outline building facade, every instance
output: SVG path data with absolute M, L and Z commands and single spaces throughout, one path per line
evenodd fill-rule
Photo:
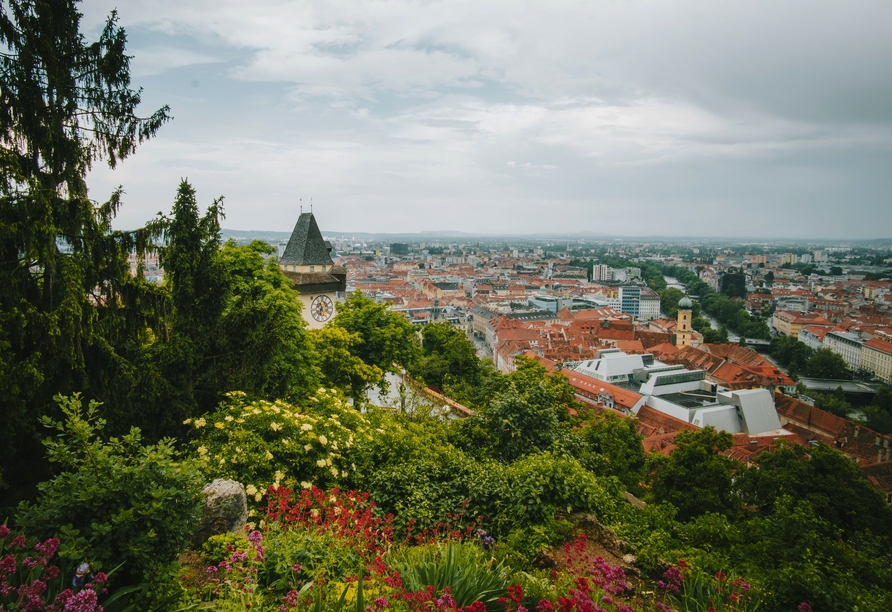
M 851 370 L 858 370 L 861 366 L 861 358 L 863 343 L 856 335 L 848 332 L 836 331 L 832 331 L 827 333 L 824 340 L 824 347 L 841 356 Z
M 871 372 L 878 379 L 888 384 L 892 383 L 892 342 L 878 338 L 873 338 L 863 343 L 861 355 L 861 368 Z

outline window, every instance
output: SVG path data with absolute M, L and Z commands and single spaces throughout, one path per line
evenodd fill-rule
M 315 266 L 311 265 L 310 268 L 310 272 L 314 272 L 315 270 L 314 271 Z

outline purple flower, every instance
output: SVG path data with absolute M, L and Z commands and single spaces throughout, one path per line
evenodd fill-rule
M 8 554 L 0 561 L 0 575 L 5 574 L 15 574 L 17 567 L 16 559 L 12 555 Z
M 35 545 L 35 550 L 41 553 L 44 558 L 48 560 L 48 559 L 52 558 L 58 549 L 61 541 L 57 538 L 51 538 L 43 542 Z
M 296 563 L 291 567 L 291 571 L 297 573 L 295 572 L 299 572 L 302 570 L 302 566 L 298 563 Z
M 253 530 L 248 536 L 248 541 L 255 546 L 261 543 L 263 538 L 262 533 L 257 530 Z
M 796 609 L 800 612 L 812 612 L 812 608 L 811 607 L 808 603 L 804 602 L 802 602 Z
M 10 531 L 8 527 L 4 524 L 0 525 L 0 539 L 4 539 L 9 535 Z
M 65 600 L 64 612 L 101 612 L 101 607 L 97 609 L 97 594 L 93 591 L 89 589 L 85 589 Z

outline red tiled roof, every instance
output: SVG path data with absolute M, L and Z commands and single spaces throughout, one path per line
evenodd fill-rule
M 571 370 L 564 370 L 560 373 L 567 377 L 569 384 L 579 391 L 592 394 L 596 396 L 601 393 L 604 392 L 611 396 L 616 404 L 627 409 L 634 407 L 643 396 L 634 392 L 596 379 Z
M 868 347 L 875 350 L 888 354 L 892 355 L 892 342 L 880 339 L 881 338 L 873 338 L 864 342 L 864 347 Z

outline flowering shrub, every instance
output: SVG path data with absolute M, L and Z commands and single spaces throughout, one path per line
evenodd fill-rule
M 351 406 L 336 391 L 320 388 L 304 408 L 279 400 L 272 402 L 261 400 L 248 402 L 242 392 L 228 393 L 229 400 L 221 404 L 216 412 L 197 419 L 186 419 L 185 424 L 197 430 L 198 436 L 193 445 L 209 476 L 235 479 L 245 484 L 250 499 L 259 504 L 269 486 L 283 484 L 292 488 L 317 486 L 325 488 L 354 480 L 358 465 L 354 455 L 356 445 L 370 441 L 376 430 L 367 417 Z
M 731 577 L 720 571 L 712 575 L 692 566 L 682 559 L 677 566 L 670 568 L 664 572 L 663 579 L 657 582 L 656 586 L 665 594 L 666 598 L 678 612 L 700 612 L 708 610 L 721 610 L 731 612 L 753 612 L 761 606 L 761 599 L 752 592 L 752 588 L 743 578 Z M 662 604 L 658 604 L 658 608 L 668 609 Z
M 633 608 L 624 599 L 630 597 L 630 591 L 624 571 L 621 567 L 611 565 L 601 556 L 592 556 L 587 553 L 588 542 L 585 534 L 581 534 L 571 543 L 563 545 L 562 558 L 566 566 L 565 572 L 552 572 L 552 587 L 538 603 L 536 609 L 540 612 L 552 612 L 556 610 L 563 612 L 632 612 Z M 521 606 L 518 600 L 514 606 L 518 611 Z
M 214 565 L 207 566 L 206 574 L 205 601 L 212 602 L 214 610 L 244 610 L 262 604 L 263 593 L 258 591 L 258 572 L 264 561 L 263 534 L 255 529 L 247 537 L 249 550 L 239 550 L 233 545 L 229 545 L 229 557 Z
M 327 492 L 315 487 L 295 493 L 288 487 L 271 487 L 268 492 L 265 526 L 271 552 L 266 564 L 266 582 L 282 589 L 297 579 L 357 575 L 357 568 L 370 566 L 375 560 L 390 550 L 394 540 L 392 516 L 375 517 L 375 504 L 368 499 L 368 494 L 334 488 Z M 301 571 L 294 573 L 295 564 L 301 566 Z
M 54 559 L 60 543 L 56 537 L 29 546 L 22 534 L 10 538 L 10 531 L 6 525 L 0 525 L 0 610 L 27 612 L 45 610 L 52 612 L 102 612 L 102 607 L 98 605 L 98 589 L 105 593 L 106 574 L 100 572 L 94 575 L 88 573 L 89 580 L 85 580 L 81 588 L 66 588 L 66 583 L 72 578 L 71 574 L 61 570 Z

